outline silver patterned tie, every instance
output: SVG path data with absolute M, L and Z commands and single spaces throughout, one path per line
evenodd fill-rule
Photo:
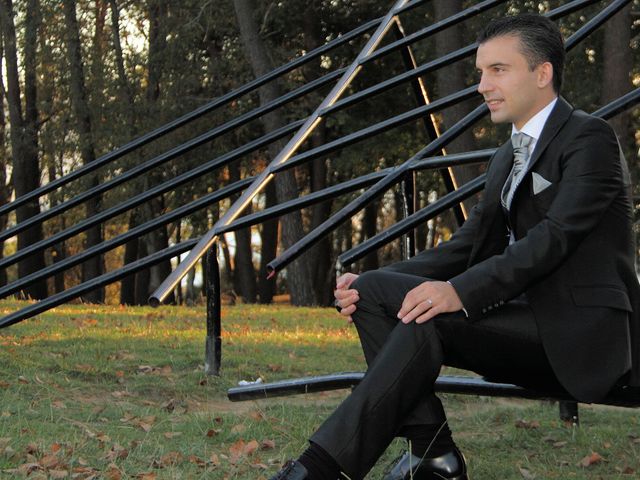
M 533 139 L 532 137 L 523 133 L 517 133 L 512 136 L 511 139 L 513 147 L 514 159 L 512 170 L 502 190 L 502 202 L 504 207 L 508 210 L 510 207 L 514 193 L 521 179 L 519 177 L 527 163 L 529 156 L 529 150 L 528 148 Z

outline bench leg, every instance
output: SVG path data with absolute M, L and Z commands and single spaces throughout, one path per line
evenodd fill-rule
M 565 422 L 569 422 L 575 426 L 579 425 L 579 416 L 578 403 L 573 401 L 559 401 L 559 409 L 560 419 Z

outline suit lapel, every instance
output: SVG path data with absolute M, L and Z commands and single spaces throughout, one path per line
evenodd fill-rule
M 565 100 L 560 96 L 557 102 L 545 124 L 545 125 L 537 142 L 531 158 L 528 163 L 525 175 L 529 173 L 533 167 L 541 157 L 543 153 L 556 135 L 569 118 L 574 108 Z
M 509 213 L 509 221 L 511 225 L 515 225 L 517 213 L 516 199 L 520 190 L 527 180 L 530 173 L 537 162 L 542 158 L 543 154 L 551 142 L 571 116 L 573 108 L 568 102 L 559 96 L 558 100 L 544 126 L 522 178 L 515 190 Z
M 484 196 L 484 207 L 482 212 L 481 229 L 472 249 L 471 259 L 473 259 L 479 247 L 483 244 L 489 231 L 495 220 L 495 215 L 503 215 L 503 210 L 501 204 L 501 195 L 502 189 L 511 170 L 513 162 L 513 150 L 511 141 L 507 141 L 497 150 L 489 166 Z M 525 176 L 530 172 L 550 143 L 570 117 L 573 107 L 560 96 L 555 106 L 546 122 L 527 167 Z M 510 214 L 511 219 L 513 223 L 515 208 L 512 208 Z M 512 204 L 515 207 L 515 196 L 523 181 L 516 190 Z
M 486 237 L 495 221 L 495 216 L 499 214 L 502 215 L 501 196 L 502 188 L 511 170 L 513 162 L 513 150 L 511 140 L 501 145 L 494 155 L 489 164 L 485 186 L 482 215 L 480 223 L 480 230 L 474 244 L 470 257 L 471 261 L 475 256 L 478 249 L 484 242 Z

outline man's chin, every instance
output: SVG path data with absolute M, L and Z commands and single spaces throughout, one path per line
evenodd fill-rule
M 491 121 L 494 123 L 505 123 L 509 122 L 509 120 L 506 115 L 502 112 L 496 111 L 491 111 L 490 113 Z

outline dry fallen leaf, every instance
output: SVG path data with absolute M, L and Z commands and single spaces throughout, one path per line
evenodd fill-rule
M 173 451 L 166 454 L 162 456 L 158 461 L 154 460 L 151 465 L 155 468 L 163 468 L 171 466 L 182 461 L 183 457 L 180 452 Z
M 528 469 L 522 468 L 520 466 L 519 470 L 522 476 L 525 480 L 532 480 L 536 478 L 536 475 L 531 472 Z
M 122 473 L 118 467 L 114 464 L 113 463 L 109 465 L 104 473 L 104 478 L 107 480 L 121 480 L 122 478 Z
M 588 455 L 581 460 L 577 465 L 585 468 L 590 467 L 590 466 L 601 462 L 605 460 L 604 459 L 600 454 L 596 452 L 593 452 L 589 455 Z
M 249 417 L 257 421 L 261 421 L 265 420 L 265 416 L 263 412 L 257 411 L 252 411 L 249 413 Z
M 540 427 L 540 423 L 537 421 L 518 420 L 514 423 L 516 428 L 531 429 L 536 429 Z
M 129 456 L 129 451 L 125 448 L 118 444 L 114 444 L 111 448 L 105 457 L 109 461 L 113 461 L 119 459 L 125 459 Z
M 142 473 L 134 474 L 133 477 L 134 478 L 142 480 L 156 480 L 156 474 L 153 472 L 144 472 Z
M 46 455 L 40 459 L 39 463 L 43 468 L 48 469 L 55 469 L 60 463 L 60 459 L 55 455 Z
M 48 470 L 48 472 L 49 478 L 53 480 L 64 479 L 68 478 L 69 474 L 70 473 L 66 470 Z M 108 479 L 111 480 L 117 480 L 115 479 Z
M 132 394 L 126 391 L 114 391 L 110 394 L 115 398 L 121 398 L 134 396 Z
M 252 440 L 246 444 L 243 450 L 243 452 L 246 456 L 250 456 L 254 454 L 259 448 L 260 446 L 256 440 Z
M 196 465 L 200 467 L 204 467 L 206 466 L 206 462 L 202 459 L 194 455 L 190 455 L 188 458 L 189 463 L 191 463 Z
M 243 424 L 237 424 L 231 428 L 231 433 L 236 433 L 234 434 L 243 433 L 245 430 L 246 432 L 247 427 Z
M 263 440 L 261 444 L 261 449 L 263 450 L 274 449 L 275 447 L 275 442 L 272 440 Z

